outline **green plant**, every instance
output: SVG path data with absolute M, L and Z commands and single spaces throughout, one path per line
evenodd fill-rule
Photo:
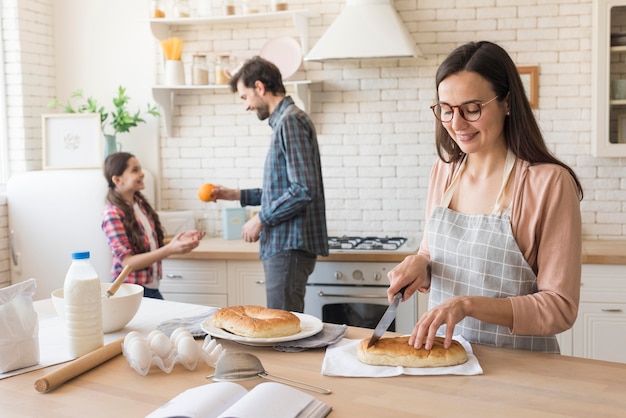
M 91 97 L 85 98 L 81 89 L 74 91 L 66 103 L 64 109 L 65 113 L 100 113 L 103 134 L 107 133 L 105 129 L 108 126 L 112 127 L 114 134 L 126 132 L 129 132 L 130 128 L 135 127 L 140 123 L 145 123 L 143 117 L 147 114 L 154 116 L 160 116 L 155 105 L 148 103 L 146 111 L 143 113 L 138 109 L 135 113 L 131 113 L 127 110 L 127 106 L 130 99 L 124 87 L 119 86 L 117 95 L 112 99 L 115 110 L 109 113 L 105 111 L 105 107 L 98 104 L 97 100 Z M 63 105 L 61 101 L 55 98 L 48 105 L 49 108 L 56 108 Z

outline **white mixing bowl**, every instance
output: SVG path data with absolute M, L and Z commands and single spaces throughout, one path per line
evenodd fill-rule
M 108 298 L 105 295 L 102 299 L 102 307 L 103 333 L 109 333 L 117 331 L 125 327 L 136 314 L 141 304 L 143 296 L 143 287 L 136 284 L 123 283 L 114 295 Z M 64 321 L 65 312 L 63 288 L 52 291 L 51 296 L 56 313 Z M 101 294 L 104 295 L 111 285 L 111 283 L 101 283 Z

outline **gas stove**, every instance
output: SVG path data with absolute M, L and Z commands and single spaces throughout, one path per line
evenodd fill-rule
M 328 237 L 329 249 L 332 250 L 383 250 L 391 251 L 398 250 L 402 245 L 406 243 L 407 238 L 403 237 L 383 237 L 369 236 L 365 237 L 345 236 L 338 237 L 334 236 Z

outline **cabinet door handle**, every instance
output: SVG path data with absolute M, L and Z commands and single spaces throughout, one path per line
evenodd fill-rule
M 166 274 L 166 277 L 170 279 L 182 279 L 183 277 L 182 275 L 176 274 Z
M 254 283 L 259 284 L 265 284 L 265 280 L 258 280 Z
M 616 308 L 601 308 L 601 311 L 604 312 L 614 313 L 618 313 L 622 312 L 622 309 Z
M 320 297 L 337 297 L 352 298 L 375 299 L 379 299 L 386 298 L 386 295 L 378 294 L 339 294 L 327 293 L 323 291 L 318 291 L 317 294 Z

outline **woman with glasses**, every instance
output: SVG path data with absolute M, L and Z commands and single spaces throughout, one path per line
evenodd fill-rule
M 416 291 L 429 292 L 429 309 L 418 321 L 408 342 L 417 348 L 431 349 L 435 335 L 445 336 L 444 346 L 449 347 L 453 335 L 460 335 L 471 343 L 554 353 L 560 352 L 555 335 L 570 328 L 577 317 L 581 271 L 581 223 L 580 204 L 583 194 L 580 182 L 571 168 L 551 154 L 547 147 L 531 108 L 515 65 L 504 49 L 490 42 L 471 42 L 456 49 L 443 61 L 436 74 L 437 101 L 431 106 L 436 120 L 436 145 L 439 158 L 432 168 L 426 211 L 426 228 L 418 253 L 408 257 L 388 274 L 390 282 L 389 299 L 407 285 L 403 300 L 409 299 Z

